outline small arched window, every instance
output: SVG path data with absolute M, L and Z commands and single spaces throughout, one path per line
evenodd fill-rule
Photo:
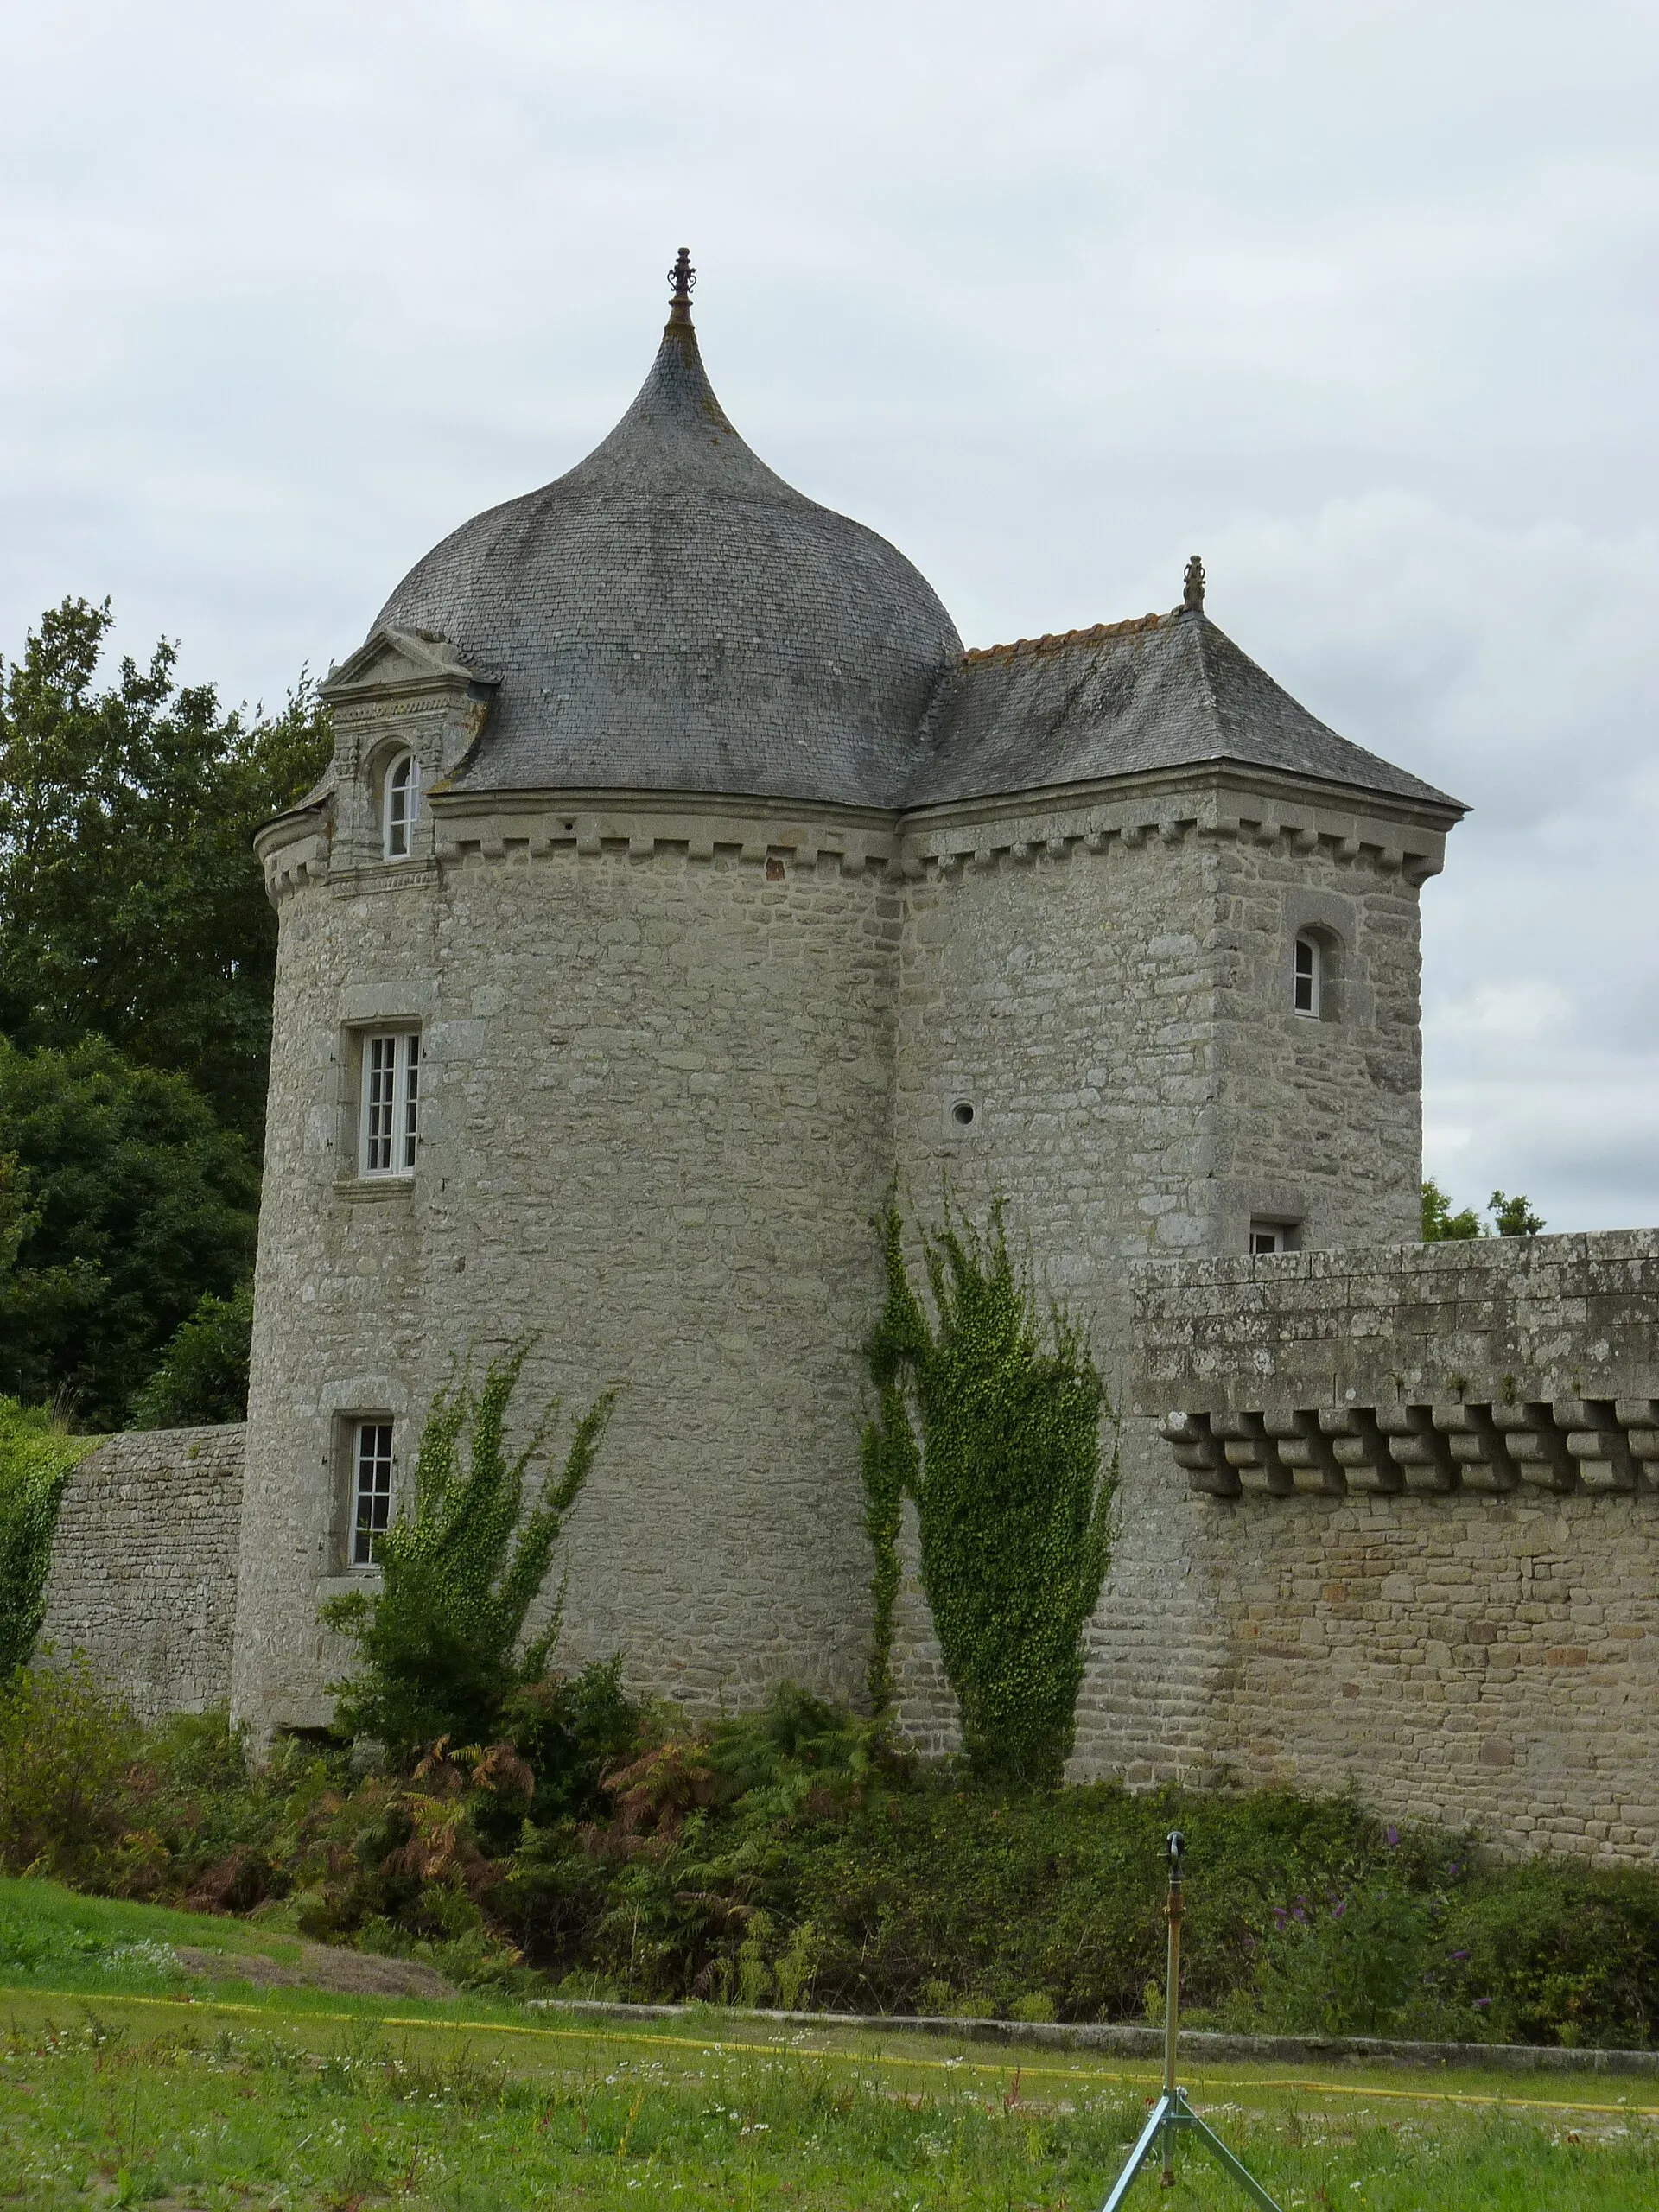
M 1321 1018 L 1324 982 L 1324 952 L 1319 940 L 1308 933 L 1297 936 L 1294 945 L 1293 989 L 1293 1008 L 1296 1014 L 1316 1020 Z
M 418 806 L 418 772 L 413 754 L 405 750 L 396 755 L 389 765 L 385 780 L 383 807 L 383 850 L 386 860 L 397 860 L 410 856 L 410 841 Z

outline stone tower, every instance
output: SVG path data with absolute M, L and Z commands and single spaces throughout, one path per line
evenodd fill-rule
M 864 1339 L 881 1295 L 872 1222 L 890 1189 L 931 1211 L 944 1178 L 970 1208 L 1000 1192 L 1046 1284 L 1090 1319 L 1108 1382 L 1128 1356 L 1126 1268 L 1135 1258 L 1414 1238 L 1419 1182 L 1417 897 L 1460 807 L 1338 736 L 1284 693 L 1206 618 L 1198 563 L 1174 613 L 968 653 L 928 583 L 889 543 L 784 485 L 728 423 L 702 368 L 682 254 L 669 324 L 641 393 L 610 436 L 568 475 L 467 523 L 413 569 L 327 685 L 338 747 L 325 783 L 257 841 L 282 920 L 238 1604 L 235 1706 L 258 1734 L 323 1723 L 339 1659 L 315 1624 L 320 1599 L 372 1573 L 373 1529 L 395 1508 L 424 1408 L 458 1357 L 535 1333 L 524 1402 L 623 1386 L 616 1420 L 566 1536 L 568 1656 L 622 1655 L 635 1683 L 695 1703 L 748 1701 L 785 1675 L 830 1693 L 855 1692 L 865 1664 L 870 1574 L 857 1472 Z M 1084 1762 L 1120 1766 L 1180 1729 L 1202 1687 L 1204 1580 L 1187 1499 L 1130 1427 L 1123 1460 L 1132 1515 L 1084 1709 Z M 1184 1578 L 1187 1657 L 1165 1661 L 1170 1578 Z M 906 1657 L 918 1726 L 929 1727 L 925 1620 Z

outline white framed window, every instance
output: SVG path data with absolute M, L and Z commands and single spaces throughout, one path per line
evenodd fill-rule
M 1249 1251 L 1252 1256 L 1282 1253 L 1291 1249 L 1289 1228 L 1284 1224 L 1258 1220 L 1250 1222 L 1249 1235 Z
M 418 811 L 418 767 L 412 753 L 406 750 L 397 754 L 389 764 L 385 779 L 383 795 L 383 852 L 387 861 L 408 858 L 410 853 L 412 832 Z
M 1294 957 L 1293 1007 L 1295 1014 L 1318 1020 L 1321 1017 L 1323 983 L 1323 950 L 1317 938 L 1305 933 L 1295 938 Z
M 393 1460 L 393 1425 L 388 1419 L 376 1418 L 356 1421 L 353 1431 L 351 1522 L 348 1556 L 350 1567 L 365 1569 L 378 1563 L 380 1543 L 391 1522 Z
M 418 1140 L 421 1038 L 418 1030 L 365 1035 L 362 1039 L 362 1088 L 359 1122 L 359 1173 L 365 1177 L 409 1176 L 414 1173 Z

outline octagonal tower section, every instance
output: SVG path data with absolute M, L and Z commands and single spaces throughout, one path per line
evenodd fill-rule
M 1271 1269 L 1278 1250 L 1416 1242 L 1421 1169 L 1419 892 L 1442 863 L 1459 803 L 1335 734 L 1281 690 L 1205 616 L 1200 601 L 1172 613 L 972 652 L 935 719 L 931 752 L 905 818 L 906 921 L 896 1039 L 895 1142 L 900 1196 L 912 1223 L 938 1223 L 943 1194 L 970 1219 L 1002 1200 L 1010 1245 L 1028 1262 L 1037 1288 L 1085 1325 L 1112 1403 L 1122 1404 L 1133 1364 L 1132 1296 L 1136 1263 L 1162 1256 L 1235 1255 Z M 1113 1567 L 1090 1633 L 1073 1773 L 1148 1779 L 1210 1773 L 1215 1670 L 1228 1662 L 1215 1632 L 1214 1574 L 1226 1529 L 1172 1472 L 1153 1421 L 1127 1417 L 1115 1440 L 1122 1472 Z M 911 1737 L 934 1751 L 954 1745 L 955 1713 L 918 1577 L 912 1517 L 898 1653 L 902 1714 Z

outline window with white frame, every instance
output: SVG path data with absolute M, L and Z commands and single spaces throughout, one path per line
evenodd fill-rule
M 1282 1253 L 1291 1249 L 1290 1230 L 1287 1224 L 1257 1219 L 1251 1222 L 1249 1235 L 1249 1249 L 1251 1256 Z
M 1293 1007 L 1296 1014 L 1315 1019 L 1320 1018 L 1323 982 L 1323 949 L 1316 938 L 1305 933 L 1297 937 L 1294 945 Z
M 392 1490 L 392 1423 L 382 1418 L 356 1421 L 354 1428 L 349 1564 L 355 1569 L 378 1565 L 381 1541 L 390 1525 Z
M 414 1173 L 418 1137 L 421 1039 L 418 1030 L 365 1035 L 362 1040 L 362 1088 L 359 1119 L 359 1173 L 365 1177 L 408 1176 Z
M 389 765 L 385 779 L 383 802 L 383 851 L 388 861 L 408 858 L 411 849 L 411 836 L 418 809 L 418 766 L 411 752 L 404 751 L 396 755 Z

